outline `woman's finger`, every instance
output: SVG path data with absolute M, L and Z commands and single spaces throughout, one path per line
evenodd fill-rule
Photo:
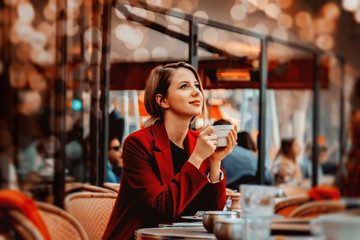
M 210 140 L 217 140 L 218 138 L 218 136 L 216 135 L 209 135 L 206 137 Z
M 214 132 L 214 128 L 212 126 L 208 125 L 207 125 L 200 134 L 200 135 L 204 136 L 209 135 Z

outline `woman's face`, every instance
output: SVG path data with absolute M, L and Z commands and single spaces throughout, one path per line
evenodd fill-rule
M 180 117 L 182 116 L 191 118 L 200 114 L 202 110 L 203 102 L 203 95 L 200 89 L 199 83 L 193 73 L 189 69 L 181 68 L 176 69 L 170 79 L 170 84 L 167 95 L 164 100 L 165 105 L 162 106 L 168 111 Z

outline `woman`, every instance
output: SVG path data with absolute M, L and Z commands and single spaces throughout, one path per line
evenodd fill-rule
M 284 184 L 282 183 L 293 185 L 298 185 L 302 180 L 302 175 L 300 166 L 297 163 L 297 157 L 300 153 L 300 147 L 298 143 L 294 137 L 290 139 L 282 139 L 280 149 L 276 156 L 276 160 L 273 164 L 271 171 L 274 175 L 275 179 L 275 185 Z
M 147 81 L 145 92 L 145 108 L 152 118 L 147 122 L 149 126 L 128 136 L 124 143 L 123 150 L 124 167 L 120 191 L 106 230 L 103 239 L 130 239 L 134 237 L 135 230 L 145 227 L 157 227 L 159 223 L 171 222 L 180 215 L 193 215 L 199 210 L 220 210 L 224 208 L 226 200 L 225 186 L 226 182 L 224 175 L 220 167 L 220 162 L 227 154 L 231 152 L 236 142 L 236 129 L 232 130 L 227 137 L 228 147 L 216 149 L 217 137 L 211 134 L 214 130 L 211 126 L 207 126 L 199 133 L 188 129 L 189 124 L 202 112 L 206 117 L 204 94 L 198 74 L 192 66 L 182 62 L 157 67 L 153 69 Z

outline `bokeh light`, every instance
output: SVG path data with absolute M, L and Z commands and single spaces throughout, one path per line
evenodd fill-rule
M 82 3 L 82 1 L 74 0 L 67 0 L 67 17 L 70 18 L 74 19 L 79 16 L 80 11 L 80 7 Z
M 33 21 L 35 17 L 35 12 L 33 7 L 31 3 L 29 2 L 21 2 L 18 6 L 17 11 L 18 13 L 19 21 L 25 23 L 29 23 Z
M 147 11 L 146 19 L 149 21 L 154 22 L 155 20 L 155 13 L 151 11 Z
M 156 6 L 161 7 L 166 9 L 170 8 L 172 4 L 172 0 L 146 0 L 146 2 L 147 4 Z
M 141 62 L 148 61 L 150 59 L 150 55 L 149 51 L 145 48 L 138 48 L 134 51 L 133 56 L 135 61 L 137 62 Z
M 209 18 L 207 13 L 205 11 L 199 10 L 200 11 L 196 11 L 194 14 L 195 17 L 201 18 L 205 20 L 205 22 L 208 21 Z
M 145 9 L 137 7 L 132 7 L 130 11 L 133 14 L 140 17 L 145 19 L 147 16 L 147 11 Z
M 267 26 L 261 23 L 260 23 L 256 25 L 254 25 L 256 26 L 252 28 L 252 30 L 263 35 L 267 35 L 269 34 L 269 30 Z
M 336 28 L 335 21 L 331 20 L 327 20 L 324 18 L 316 18 L 314 21 L 314 25 L 315 33 L 318 34 L 328 33 L 332 33 L 334 32 Z
M 18 112 L 22 114 L 28 116 L 38 113 L 42 105 L 42 99 L 40 95 L 37 91 L 23 91 L 18 94 L 19 99 Z
M 80 111 L 82 108 L 82 102 L 78 99 L 73 99 L 71 102 L 71 106 L 74 111 Z
M 40 49 L 44 48 L 45 45 L 47 41 L 46 37 L 43 33 L 35 31 L 28 35 L 29 39 L 29 41 L 31 45 L 34 49 Z
M 183 1 L 179 1 L 177 5 L 177 7 L 183 11 L 185 13 L 189 14 L 193 9 L 193 5 L 191 1 L 189 0 L 181 0 Z
M 46 90 L 47 86 L 47 82 L 44 76 L 38 72 L 37 71 L 34 67 L 33 69 L 31 69 L 27 72 L 28 80 L 29 85 L 31 89 L 40 92 Z
M 55 34 L 56 29 L 55 26 L 56 25 L 51 25 L 50 23 L 46 21 L 43 21 L 38 24 L 37 31 L 40 32 L 46 36 L 46 39 L 48 39 L 52 36 L 51 35 Z
M 78 32 L 79 28 L 79 24 L 78 26 L 77 22 L 72 19 L 68 19 L 66 22 L 66 32 L 67 36 L 71 37 L 75 36 Z
M 311 42 L 314 41 L 315 37 L 315 32 L 313 27 L 310 27 L 306 28 L 302 28 L 299 32 L 299 36 L 300 34 L 301 39 L 307 42 Z
M 332 49 L 334 46 L 334 40 L 332 36 L 328 34 L 322 34 L 324 35 L 319 35 L 316 39 L 316 44 L 320 49 L 325 50 L 327 51 Z
M 342 5 L 344 9 L 344 10 L 351 11 L 351 12 L 356 10 L 358 7 L 358 1 L 356 0 L 342 0 Z
M 277 28 L 275 29 L 274 29 L 271 35 L 272 35 L 272 37 L 280 39 L 286 41 L 288 40 L 288 33 L 286 29 L 281 28 Z
M 217 31 L 213 28 L 206 28 L 203 33 L 203 38 L 205 41 L 211 43 L 209 44 L 214 44 L 218 42 L 219 38 L 219 36 L 218 31 Z
M 269 17 L 275 19 L 281 14 L 281 10 L 277 4 L 273 3 L 269 3 L 266 7 L 265 10 L 265 14 Z
M 166 60 L 168 56 L 168 52 L 167 51 L 164 47 L 158 47 L 160 46 L 156 47 L 152 50 L 151 55 L 152 59 L 155 60 Z
M 180 13 L 180 17 L 182 18 L 177 17 L 169 16 L 171 15 L 166 15 L 166 17 L 169 23 L 171 24 L 171 23 L 179 25 L 183 23 L 184 21 L 184 14 L 182 10 L 177 8 L 176 8 L 169 10 L 169 14 L 171 14 L 175 12 Z
M 17 21 L 13 24 L 12 29 L 13 30 L 14 30 L 17 35 L 19 39 L 19 41 L 27 40 L 29 35 L 34 31 L 34 30 L 31 25 L 18 21 Z
M 358 10 L 354 12 L 354 20 L 358 23 L 360 23 L 360 7 Z
M 130 49 L 134 49 L 138 47 L 142 44 L 144 37 L 143 32 L 139 29 L 131 29 L 131 30 L 128 34 L 125 41 L 125 46 Z
M 260 51 L 260 48 L 257 46 L 252 45 L 245 43 L 234 41 L 232 40 L 228 42 L 225 47 L 226 51 L 236 56 L 240 57 L 248 55 L 254 55 L 252 54 L 258 55 Z
M 146 3 L 150 5 L 160 6 L 162 1 L 163 0 L 146 0 Z
M 257 0 L 258 5 L 257 5 L 260 10 L 265 10 L 265 7 L 268 5 L 269 1 L 270 0 Z
M 283 13 L 279 15 L 278 18 L 277 17 L 279 23 L 283 26 L 289 29 L 293 26 L 293 21 L 292 17 L 289 14 Z
M 300 28 L 304 28 L 309 26 L 312 25 L 312 18 L 309 12 L 305 11 L 301 11 L 297 13 L 295 17 L 295 22 Z
M 243 4 L 245 8 L 247 13 L 254 13 L 257 9 L 257 1 L 255 0 L 249 0 L 244 2 L 243 3 Z
M 239 4 L 235 4 L 231 9 L 230 11 L 231 17 L 235 20 L 239 21 L 243 20 L 246 16 L 246 10 L 245 6 Z
M 96 27 L 90 27 L 86 29 L 84 35 L 84 40 L 88 43 L 96 43 L 100 42 L 101 38 L 101 31 Z
M 55 56 L 49 51 L 47 51 L 43 49 L 32 49 L 30 56 L 30 57 L 33 62 L 43 66 L 48 66 L 54 64 L 55 60 Z
M 322 7 L 322 14 L 326 20 L 332 20 L 337 19 L 340 15 L 341 14 L 339 6 L 333 2 L 326 2 Z
M 46 20 L 51 21 L 55 21 L 56 17 L 56 5 L 49 3 L 44 7 L 43 12 L 43 14 Z
M 277 0 L 278 5 L 282 8 L 284 9 L 288 8 L 293 4 L 293 0 Z
M 136 28 L 134 28 L 126 24 L 119 24 L 115 29 L 115 36 L 120 40 L 124 42 L 126 47 L 130 49 L 134 49 L 140 46 L 144 39 L 144 35 L 142 31 L 140 29 Z

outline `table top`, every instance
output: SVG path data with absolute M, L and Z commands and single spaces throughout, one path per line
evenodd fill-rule
M 180 239 L 203 239 L 216 240 L 216 236 L 212 233 L 208 233 L 204 227 L 164 227 L 162 228 L 148 228 L 140 229 L 136 231 L 136 239 L 139 240 L 162 239 L 162 240 L 175 239 L 173 238 Z
M 179 239 L 195 239 L 195 240 L 199 239 L 216 240 L 216 236 L 212 233 L 208 233 L 204 227 L 193 226 L 185 227 L 180 227 L 175 225 L 174 227 L 145 228 L 136 231 L 136 240 L 149 240 L 158 239 L 162 240 Z M 324 236 L 320 235 L 316 236 L 286 235 L 287 236 L 278 235 L 274 235 L 269 238 L 272 240 L 284 239 L 291 240 L 324 240 Z

